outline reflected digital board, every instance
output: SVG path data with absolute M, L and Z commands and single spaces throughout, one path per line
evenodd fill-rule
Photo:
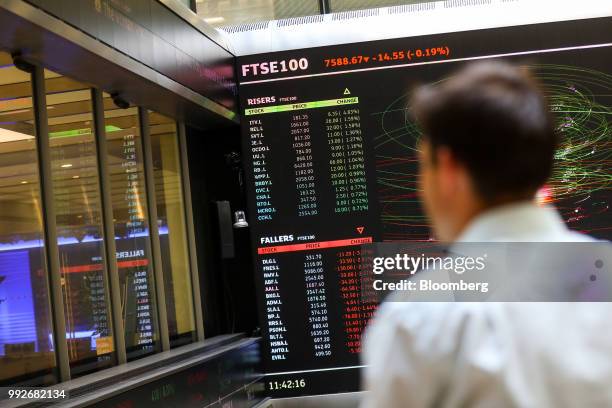
M 425 241 L 433 239 L 418 201 L 416 147 L 419 132 L 407 113 L 410 91 L 417 84 L 442 81 L 467 62 L 491 58 L 500 58 L 530 67 L 536 77 L 542 81 L 563 140 L 557 153 L 554 173 L 547 185 L 537 194 L 539 203 L 556 205 L 570 228 L 608 239 L 612 237 L 612 219 L 610 213 L 612 86 L 612 18 L 511 27 L 359 43 L 247 56 L 238 58 L 243 147 L 260 316 L 262 325 L 266 386 L 271 396 L 303 395 L 358 390 L 361 336 L 377 305 L 361 295 L 359 279 L 361 244 L 388 241 Z

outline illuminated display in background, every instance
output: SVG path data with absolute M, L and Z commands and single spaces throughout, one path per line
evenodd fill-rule
M 57 381 L 55 355 L 51 339 L 52 325 L 44 256 L 41 199 L 39 186 L 38 159 L 32 103 L 31 76 L 15 67 L 10 53 L 0 52 L 0 89 L 2 93 L 0 135 L 0 386 L 28 383 L 33 386 L 51 385 Z
M 612 113 L 612 46 L 611 17 L 590 20 L 494 29 L 342 45 L 241 57 L 238 61 L 241 100 L 243 153 L 247 174 L 248 198 L 260 316 L 263 328 L 263 354 L 268 392 L 274 396 L 302 395 L 358 390 L 361 336 L 377 305 L 361 295 L 359 277 L 361 243 L 404 240 L 423 241 L 433 239 L 418 201 L 416 148 L 419 132 L 407 113 L 409 90 L 419 83 L 442 81 L 466 62 L 494 56 L 529 66 L 543 83 L 563 139 L 552 178 L 538 194 L 538 202 L 557 206 L 570 228 L 602 238 L 612 238 L 612 220 L 610 216 Z
M 106 286 L 100 193 L 92 108 L 91 91 L 86 85 L 45 69 L 46 100 L 48 108 L 49 139 L 54 202 L 58 241 L 70 244 L 58 246 L 68 353 L 71 367 L 71 379 L 113 365 L 114 359 L 113 334 L 110 319 L 109 299 Z
M 144 162 L 138 112 L 137 108 L 119 109 L 115 106 L 110 95 L 105 93 L 103 98 L 106 135 L 111 183 L 111 193 L 114 225 L 116 235 L 117 263 L 121 292 L 122 315 L 125 327 L 124 336 L 127 348 L 128 361 L 153 353 L 160 348 L 157 317 L 155 312 L 156 302 L 154 290 L 155 286 L 151 258 L 151 246 L 147 213 L 146 190 L 144 175 Z
M 151 146 L 156 184 L 155 189 L 157 208 L 157 221 L 159 229 L 167 232 L 164 239 L 160 239 L 160 246 L 166 298 L 166 307 L 171 348 L 196 341 L 195 320 L 187 240 L 186 217 L 184 211 L 184 198 L 181 183 L 181 176 L 177 124 L 171 119 L 154 112 L 149 112 L 149 129 L 151 137 Z

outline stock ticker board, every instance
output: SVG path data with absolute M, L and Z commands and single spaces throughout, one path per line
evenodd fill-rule
M 556 205 L 570 228 L 608 239 L 612 237 L 612 219 L 610 215 L 612 136 L 612 18 L 521 26 L 359 43 L 240 57 L 238 61 L 243 147 L 260 318 L 262 323 L 264 365 L 267 391 L 275 397 L 358 390 L 359 382 L 361 336 L 377 305 L 361 296 L 359 277 L 361 245 L 369 242 L 428 240 L 432 238 L 418 200 L 416 143 L 420 133 L 408 114 L 410 90 L 419 84 L 442 81 L 467 62 L 495 57 L 528 66 L 543 84 L 562 137 L 552 178 L 538 194 L 540 203 Z

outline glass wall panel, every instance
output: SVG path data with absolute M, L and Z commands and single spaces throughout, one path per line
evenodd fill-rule
M 157 113 L 149 112 L 149 120 L 155 176 L 158 223 L 162 258 L 169 330 L 171 345 L 175 346 L 195 340 L 195 326 L 191 280 L 186 230 L 181 168 L 176 123 L 171 119 Z
M 299 17 L 319 14 L 319 5 L 318 0 L 302 0 L 298 1 L 294 0 L 197 0 L 196 4 L 198 15 L 203 18 L 206 22 L 214 26 L 224 26 L 257 22 L 295 17 Z
M 338 12 L 385 7 L 402 5 L 433 2 L 438 0 L 330 0 L 330 8 L 332 12 Z
M 158 350 L 160 346 L 155 301 L 155 288 L 151 257 L 146 188 L 144 176 L 144 165 L 138 108 L 118 109 L 108 94 L 104 94 L 104 115 L 108 154 L 108 162 L 111 181 L 111 191 L 118 267 L 121 288 L 122 312 L 125 328 L 125 336 L 128 360 L 142 356 Z
M 179 0 L 183 5 L 190 9 L 191 9 L 191 0 Z
M 55 358 L 52 341 L 52 327 L 48 291 L 47 274 L 44 257 L 44 241 L 41 199 L 32 100 L 32 87 L 30 75 L 16 69 L 9 54 L 0 52 L 0 385 L 5 385 L 22 383 L 32 385 L 47 385 L 57 381 Z
M 87 86 L 71 79 L 45 70 L 51 161 L 58 241 L 68 347 L 72 378 L 114 364 L 115 357 L 109 310 L 109 300 L 105 267 L 103 235 L 95 138 L 94 137 L 91 92 Z

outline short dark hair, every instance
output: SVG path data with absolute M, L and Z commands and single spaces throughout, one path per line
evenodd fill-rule
M 558 137 L 547 101 L 538 84 L 527 69 L 501 62 L 482 62 L 469 65 L 451 78 L 435 84 L 421 87 L 415 92 L 412 104 L 413 112 L 426 140 L 432 145 L 435 161 L 435 149 L 445 146 L 458 160 L 465 165 L 474 183 L 478 194 L 486 202 L 493 202 L 503 197 L 527 197 L 534 194 L 547 180 L 551 174 Z

